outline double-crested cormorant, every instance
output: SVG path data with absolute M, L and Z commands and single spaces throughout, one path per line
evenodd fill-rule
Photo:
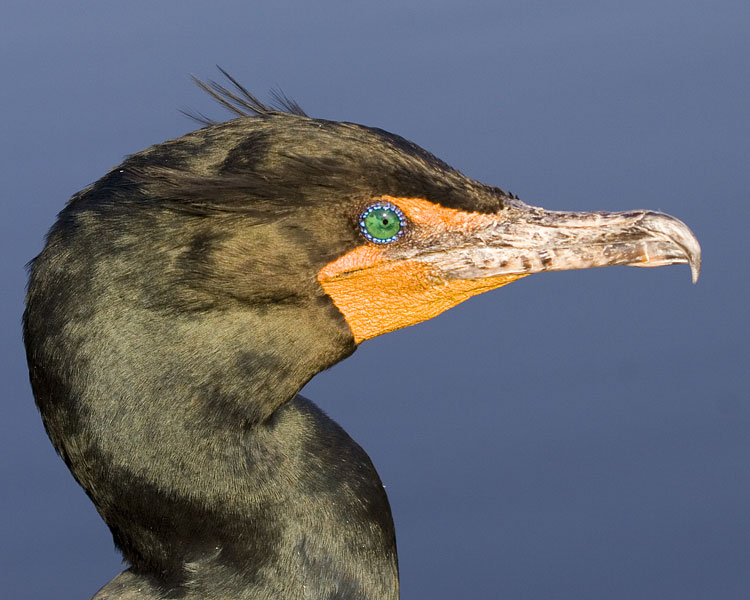
M 613 265 L 656 266 L 689 262 L 696 280 L 700 265 L 700 247 L 689 229 L 677 219 L 657 212 L 589 213 L 552 212 L 529 206 L 502 190 L 473 181 L 409 141 L 380 129 L 310 118 L 288 100 L 277 110 L 267 108 L 234 81 L 235 89 L 203 85 L 239 116 L 141 151 L 71 198 L 49 233 L 45 248 L 31 265 L 24 328 L 32 390 L 53 445 L 96 506 L 130 567 L 95 594 L 94 599 L 395 599 L 399 593 L 395 536 L 389 505 L 380 480 L 366 453 L 312 402 L 296 394 L 312 376 L 351 354 L 362 341 L 430 318 L 474 295 L 537 272 Z

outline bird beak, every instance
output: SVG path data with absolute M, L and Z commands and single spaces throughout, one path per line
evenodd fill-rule
M 644 210 L 615 213 L 598 212 L 588 213 L 550 211 L 527 205 L 515 199 L 508 199 L 504 208 L 497 213 L 477 213 L 448 208 L 417 198 L 398 198 L 386 196 L 384 200 L 399 207 L 409 221 L 409 230 L 399 241 L 389 245 L 364 244 L 326 265 L 318 274 L 318 281 L 344 316 L 357 342 L 429 319 L 474 295 L 502 286 L 534 273 L 618 265 L 649 267 L 688 263 L 691 267 L 693 283 L 697 281 L 701 263 L 701 251 L 697 239 L 683 222 L 666 214 Z
M 415 253 L 412 259 L 428 264 L 448 279 L 474 280 L 497 276 L 526 275 L 547 271 L 557 271 L 617 265 L 652 267 L 686 263 L 690 265 L 693 283 L 697 282 L 701 266 L 701 249 L 696 237 L 682 221 L 663 213 L 644 210 L 613 213 L 597 212 L 590 213 L 551 211 L 515 202 L 500 219 L 486 215 L 471 230 L 444 230 L 440 236 L 443 252 L 434 247 L 428 254 Z

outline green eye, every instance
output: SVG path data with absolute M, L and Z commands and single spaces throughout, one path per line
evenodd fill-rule
M 359 221 L 360 228 L 364 236 L 369 240 L 375 243 L 382 244 L 389 243 L 396 240 L 403 235 L 406 224 L 406 219 L 402 211 L 396 206 L 388 202 L 377 202 L 366 209 L 361 215 Z

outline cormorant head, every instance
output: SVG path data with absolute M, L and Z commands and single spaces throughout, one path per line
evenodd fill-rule
M 685 224 L 670 216 L 649 210 L 583 213 L 549 211 L 526 205 L 510 193 L 470 179 L 411 142 L 382 130 L 354 124 L 308 118 L 295 102 L 280 98 L 285 111 L 266 108 L 227 74 L 238 90 L 233 92 L 215 83 L 200 85 L 241 117 L 221 124 L 205 121 L 209 127 L 133 155 L 69 206 L 108 212 L 121 230 L 154 235 L 154 228 L 174 236 L 161 242 L 174 259 L 163 267 L 167 288 L 155 289 L 151 301 L 180 310 L 209 309 L 233 302 L 267 304 L 330 299 L 345 318 L 355 343 L 432 317 L 472 296 L 537 272 L 617 265 L 648 267 L 689 262 L 695 283 L 700 269 L 700 245 Z
M 581 213 L 550 211 L 527 205 L 503 190 L 471 180 L 413 143 L 385 131 L 354 124 L 310 119 L 297 104 L 280 95 L 281 112 L 268 109 L 226 73 L 236 93 L 214 82 L 199 85 L 243 118 L 219 125 L 203 120 L 213 127 L 134 156 L 119 173 L 127 173 L 142 184 L 148 196 L 177 211 L 203 216 L 232 215 L 232 226 L 214 234 L 227 244 L 224 260 L 200 271 L 205 278 L 213 279 L 226 267 L 221 284 L 213 287 L 214 293 L 228 286 L 236 298 L 252 296 L 275 300 L 325 293 L 344 316 L 356 342 L 428 319 L 470 297 L 536 272 L 618 265 L 650 267 L 689 262 L 694 283 L 700 271 L 700 246 L 683 222 L 659 212 L 640 210 L 617 213 Z

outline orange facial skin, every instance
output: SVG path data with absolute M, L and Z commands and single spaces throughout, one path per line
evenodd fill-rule
M 471 280 L 447 278 L 434 266 L 401 256 L 392 251 L 389 244 L 379 245 L 363 240 L 363 244 L 325 266 L 318 274 L 318 281 L 344 316 L 351 329 L 356 343 L 385 333 L 430 319 L 475 295 L 507 284 L 525 275 L 503 275 Z M 428 239 L 439 233 L 475 230 L 498 217 L 479 213 L 471 213 L 443 207 L 423 199 L 384 197 L 378 199 L 390 202 L 401 209 L 409 222 L 409 242 L 412 247 L 429 247 Z

